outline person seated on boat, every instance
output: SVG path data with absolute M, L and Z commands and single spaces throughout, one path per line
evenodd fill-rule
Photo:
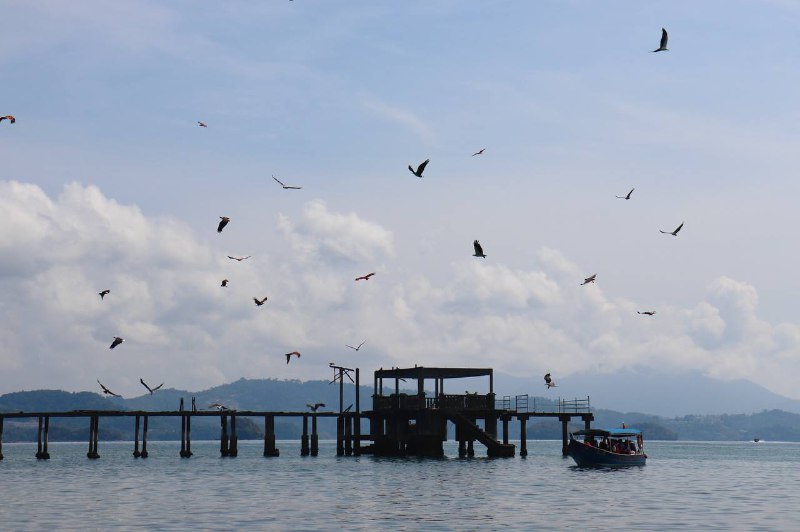
M 585 441 L 585 444 L 593 447 L 597 447 L 597 443 L 593 436 L 589 436 Z
M 603 439 L 598 446 L 598 448 L 604 450 L 608 451 L 609 450 L 609 446 L 608 439 L 604 437 Z

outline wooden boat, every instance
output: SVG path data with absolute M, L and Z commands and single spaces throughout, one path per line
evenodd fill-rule
M 641 431 L 637 429 L 626 428 L 622 429 L 596 429 L 580 430 L 570 434 L 570 440 L 568 446 L 568 453 L 575 461 L 578 466 L 585 467 L 597 466 L 602 467 L 637 466 L 642 466 L 646 464 L 647 456 L 644 452 L 644 444 Z M 575 436 L 583 436 L 583 441 L 578 440 Z

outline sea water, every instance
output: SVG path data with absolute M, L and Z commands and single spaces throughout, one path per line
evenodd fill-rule
M 0 530 L 463 530 L 644 529 L 800 530 L 800 443 L 647 442 L 648 465 L 621 469 L 582 469 L 561 455 L 559 441 L 529 441 L 527 458 L 457 458 L 457 446 L 449 441 L 444 459 L 336 457 L 335 442 L 321 442 L 318 457 L 301 457 L 299 441 L 278 441 L 281 457 L 263 458 L 263 442 L 240 441 L 237 458 L 220 458 L 218 442 L 192 442 L 193 458 L 180 459 L 178 442 L 148 442 L 149 459 L 132 458 L 133 443 L 99 442 L 100 460 L 87 460 L 88 443 L 50 443 L 51 460 L 35 460 L 35 444 L 4 444 L 0 472 Z

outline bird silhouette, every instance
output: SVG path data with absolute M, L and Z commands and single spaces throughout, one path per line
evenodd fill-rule
M 101 386 L 102 390 L 105 395 L 110 395 L 116 397 L 120 397 L 122 396 L 113 392 L 104 385 L 97 379 L 98 384 Z
M 667 234 L 674 236 L 677 236 L 678 233 L 682 228 L 684 224 L 683 222 L 672 232 L 660 230 L 659 229 L 660 233 Z
M 478 155 L 482 155 L 484 152 L 486 148 L 483 148 L 478 151 L 472 154 L 473 157 Z
M 638 314 L 643 315 L 652 316 L 656 314 L 656 311 L 646 311 L 640 312 L 642 311 L 637 311 Z
M 343 412 L 348 412 L 352 409 L 353 405 L 354 404 L 350 404 L 348 407 L 343 410 Z
M 151 395 L 162 387 L 164 383 L 163 382 L 159 385 L 154 388 L 152 388 L 146 384 L 142 377 L 141 379 L 140 377 L 140 383 L 148 390 Z
M 555 382 L 551 377 L 551 373 L 547 373 L 544 377 L 545 382 L 548 389 L 553 387 L 557 387 L 557 386 Z
M 207 124 L 201 121 L 197 121 L 198 126 L 206 128 L 207 126 Z
M 11 123 L 9 124 L 14 124 L 16 120 L 14 116 L 10 115 L 5 115 L 7 116 L 0 116 L 0 124 L 3 120 L 7 120 Z
M 216 402 L 211 404 L 206 408 L 211 409 L 216 409 L 220 411 L 227 410 L 231 410 L 223 404 Z
M 625 196 L 616 196 L 616 198 L 618 198 L 628 200 L 630 199 L 632 192 L 636 189 L 632 188 Z
M 255 297 L 253 297 L 253 299 L 255 303 L 256 306 L 260 306 L 264 305 L 268 298 L 266 295 L 264 298 L 260 300 Z
M 227 287 L 229 282 L 229 280 L 227 279 L 223 279 L 221 282 L 221 287 Z
M 369 280 L 370 277 L 376 274 L 373 272 L 356 278 L 355 277 L 355 281 L 364 280 Z
M 362 346 L 364 345 L 365 341 L 363 341 L 356 347 L 354 347 L 350 345 L 346 344 L 346 347 L 348 347 L 356 351 L 359 351 Z
M 104 299 L 104 296 L 109 294 L 110 292 L 110 290 L 109 289 L 105 289 L 98 293 L 100 294 L 101 300 Z
M 424 177 L 422 176 L 423 173 L 426 167 L 429 162 L 429 159 L 427 159 L 419 165 L 415 171 L 411 165 L 408 166 L 409 171 L 410 171 L 416 176 L 420 178 Z
M 655 52 L 668 51 L 667 47 L 668 39 L 668 34 L 666 29 L 662 28 L 662 34 L 659 47 L 651 52 Z
M 290 361 L 292 356 L 296 356 L 296 357 L 300 358 L 301 354 L 300 352 L 295 351 L 285 354 L 286 359 L 286 363 L 289 364 Z
M 473 256 L 477 257 L 486 258 L 486 256 L 483 251 L 482 247 L 478 240 L 474 240 L 473 244 L 474 248 L 474 252 Z
M 305 405 L 310 409 L 315 412 L 317 412 L 320 407 L 326 407 L 325 403 L 318 403 L 310 404 Z
M 598 274 L 594 274 L 584 279 L 584 282 L 579 285 L 581 286 L 590 283 L 594 283 L 596 279 L 596 275 Z
M 294 186 L 288 186 L 279 180 L 273 175 L 272 174 L 272 178 L 279 184 L 280 184 L 283 189 L 298 190 L 302 189 L 304 187 Z
M 228 224 L 230 220 L 229 217 L 223 216 L 222 217 L 221 215 L 219 224 L 217 229 L 218 233 L 221 233 L 224 227 Z
M 113 349 L 122 343 L 125 340 L 123 338 L 116 336 L 115 335 L 114 339 L 109 348 Z
M 227 257 L 230 259 L 235 260 L 240 262 L 247 259 L 251 257 L 252 256 L 237 257 L 228 255 Z

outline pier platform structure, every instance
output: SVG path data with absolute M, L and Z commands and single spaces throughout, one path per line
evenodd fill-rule
M 101 417 L 134 417 L 134 458 L 147 458 L 148 420 L 154 417 L 179 417 L 181 421 L 180 457 L 191 458 L 191 420 L 197 417 L 218 417 L 220 421 L 220 456 L 235 458 L 238 454 L 237 418 L 264 418 L 264 457 L 276 457 L 281 454 L 276 445 L 275 418 L 302 418 L 301 456 L 316 456 L 319 452 L 317 425 L 318 418 L 336 418 L 337 455 L 358 455 L 439 457 L 444 455 L 443 443 L 448 440 L 448 423 L 453 423 L 460 457 L 473 456 L 475 441 L 485 445 L 489 457 L 510 457 L 515 455 L 516 446 L 509 442 L 509 426 L 513 419 L 520 423 L 520 456 L 527 456 L 527 423 L 532 417 L 556 418 L 562 425 L 562 454 L 567 453 L 568 423 L 576 417 L 584 422 L 584 428 L 589 429 L 593 420 L 589 399 L 558 400 L 556 407 L 548 406 L 541 410 L 534 403 L 531 409 L 528 395 L 504 396 L 498 399 L 494 393 L 493 370 L 489 368 L 448 368 L 424 367 L 381 369 L 374 372 L 373 410 L 361 411 L 359 370 L 332 365 L 339 387 L 339 412 L 223 410 L 219 411 L 183 410 L 183 399 L 180 410 L 171 411 L 89 410 L 34 412 L 0 412 L 0 461 L 2 458 L 4 419 L 38 419 L 36 459 L 50 459 L 48 446 L 50 418 L 85 418 L 89 419 L 88 458 L 99 459 L 98 443 Z M 445 381 L 470 377 L 488 377 L 488 393 L 451 394 L 445 392 Z M 349 377 L 355 373 L 355 410 L 344 409 L 344 377 Z M 412 380 L 416 380 L 416 394 L 401 393 L 400 382 L 407 391 Z M 429 397 L 425 387 L 426 381 L 434 384 L 433 394 Z M 385 380 L 394 384 L 392 393 L 385 394 Z M 367 433 L 362 433 L 362 422 L 367 422 L 369 429 Z M 498 424 L 503 429 L 498 436 Z

